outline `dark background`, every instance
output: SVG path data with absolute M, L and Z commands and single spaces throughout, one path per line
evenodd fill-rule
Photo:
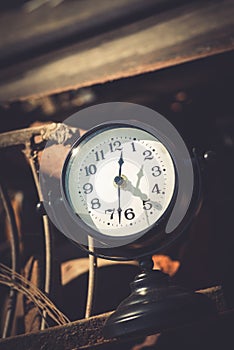
M 233 269 L 234 265 L 234 227 L 233 223 L 234 173 L 234 54 L 231 49 L 220 53 L 216 53 L 203 58 L 199 57 L 188 62 L 155 71 L 98 84 L 92 84 L 87 87 L 53 93 L 34 99 L 30 98 L 5 101 L 0 102 L 0 131 L 4 132 L 28 127 L 36 121 L 42 122 L 53 121 L 59 122 L 80 109 L 93 104 L 115 101 L 125 101 L 141 104 L 154 109 L 163 115 L 178 129 L 190 150 L 194 147 L 201 160 L 203 184 L 203 202 L 200 212 L 180 241 L 164 253 L 181 262 L 181 267 L 174 278 L 193 289 L 197 289 L 222 284 L 228 305 L 232 308 L 234 301 Z M 1 178 L 11 192 L 20 191 L 24 193 L 22 224 L 24 247 L 22 265 L 33 255 L 43 254 L 43 241 L 40 218 L 36 210 L 37 199 L 30 172 L 19 147 L 0 150 Z M 134 267 L 116 269 L 103 269 L 99 279 L 95 313 L 107 311 L 115 308 L 118 304 L 129 292 L 129 284 L 137 270 Z M 33 58 L 69 45 L 76 41 L 76 36 L 70 33 L 68 38 L 57 34 L 48 41 L 46 35 L 40 43 L 22 42 L 15 50 L 4 51 L 0 61 L 0 65 L 5 77 L 11 76 L 20 63 L 30 63 Z M 81 286 L 86 284 L 87 276 L 82 276 L 82 280 L 74 281 L 62 291 L 63 296 L 58 302 L 61 308 L 72 320 L 82 317 L 85 300 L 85 291 Z M 142 11 L 132 12 L 110 23 L 96 24 L 99 34 L 149 16 L 153 12 L 165 12 L 183 5 L 183 1 L 175 3 L 168 1 L 163 5 L 159 2 Z M 58 231 L 54 230 L 55 248 L 55 258 L 58 263 L 74 258 L 87 256 L 86 254 L 66 239 Z M 25 1 L 15 1 L 1 2 L 0 7 L 2 11 L 17 11 Z M 9 262 L 9 250 L 7 246 L 1 251 L 0 262 Z M 98 35 L 91 22 L 86 32 L 87 38 Z M 4 227 L 4 214 L 2 210 L 1 215 L 2 221 L 1 244 L 5 245 Z M 206 151 L 213 151 L 206 162 L 203 156 Z M 74 303 L 80 304 L 80 308 L 74 308 Z M 4 90 L 4 80 L 0 88 Z M 77 295 L 81 296 L 77 303 Z M 85 123 L 81 128 L 86 129 Z

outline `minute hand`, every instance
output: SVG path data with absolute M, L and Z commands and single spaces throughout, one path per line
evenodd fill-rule
M 140 184 L 141 178 L 142 178 L 144 173 L 143 172 L 143 165 L 142 165 L 140 170 L 137 175 L 137 178 L 136 189 L 138 189 Z
M 119 174 L 115 179 L 115 183 L 117 184 L 118 188 L 118 210 L 117 208 L 119 220 L 119 224 L 121 224 L 121 215 L 122 211 L 121 206 L 121 194 L 120 196 L 121 191 L 120 187 L 123 181 L 122 176 L 121 178 L 122 172 L 122 166 L 124 162 L 123 157 L 123 153 L 121 150 L 121 153 L 119 161 L 118 160 L 119 166 Z

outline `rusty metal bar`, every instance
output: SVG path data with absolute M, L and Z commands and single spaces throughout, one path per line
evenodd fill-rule
M 50 134 L 54 131 L 59 128 L 61 124 L 59 123 L 48 123 L 50 124 L 46 124 L 39 126 L 16 130 L 3 133 L 0 134 L 0 149 L 3 148 L 12 147 L 10 146 L 24 145 L 29 142 L 34 137 L 39 135 L 41 136 L 43 140 L 49 140 L 50 138 Z

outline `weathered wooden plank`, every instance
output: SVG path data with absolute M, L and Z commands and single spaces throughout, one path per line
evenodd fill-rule
M 129 21 L 133 21 L 137 18 L 143 18 L 153 11 L 160 11 L 166 8 L 174 7 L 179 4 L 186 2 L 186 0 L 147 0 L 145 3 L 140 0 L 98 0 L 98 7 L 93 0 L 75 1 L 63 0 L 58 6 L 54 6 L 57 1 L 39 0 L 30 0 L 20 9 L 4 12 L 0 15 L 0 49 L 1 53 L 0 58 L 0 64 L 8 65 L 10 61 L 16 62 L 16 56 L 21 59 L 27 55 L 33 54 L 38 48 L 51 51 L 53 46 L 67 45 L 66 40 L 70 42 L 84 39 L 93 35 L 93 33 L 107 31 L 107 29 L 118 27 L 124 22 Z
M 18 348 L 23 349 L 31 350 L 42 349 L 53 349 L 51 348 L 60 349 L 77 349 L 87 345 L 91 346 L 100 342 L 105 343 L 111 341 L 103 339 L 102 330 L 103 325 L 106 319 L 110 313 L 90 318 L 87 320 L 83 320 L 77 321 L 62 327 L 54 327 L 40 332 L 17 336 L 0 341 L 0 349 L 12 349 L 17 346 L 14 344 L 18 343 Z
M 38 350 L 46 349 L 67 350 L 101 348 L 114 349 L 115 344 L 120 342 L 116 339 L 105 339 L 102 334 L 103 325 L 110 313 L 108 313 L 93 317 L 87 320 L 82 320 L 73 322 L 65 326 L 59 326 L 48 329 L 44 331 L 11 337 L 11 338 L 0 340 L 0 349 L 3 350 L 17 349 Z M 216 338 L 222 341 L 223 333 L 226 332 L 231 336 L 230 332 L 230 328 L 233 328 L 234 314 L 233 310 L 221 313 L 216 319 L 204 320 L 198 324 L 191 325 L 163 331 L 164 336 L 175 334 L 180 334 L 186 338 L 187 333 L 192 331 L 195 335 L 202 331 L 203 333 L 207 330 L 208 336 L 214 337 L 209 341 L 214 342 Z M 122 339 L 121 342 L 129 343 L 129 338 L 125 339 Z M 216 332 L 212 335 L 212 329 Z M 134 338 L 131 339 L 132 343 L 134 343 Z M 208 339 L 201 339 L 204 341 L 210 340 Z M 137 335 L 135 339 L 137 340 Z
M 44 331 L 21 335 L 2 340 L 0 340 L 0 350 L 7 350 L 17 348 L 31 350 L 51 349 L 53 348 L 66 350 L 99 348 L 103 349 L 106 348 L 114 350 L 114 345 L 120 340 L 112 339 L 108 339 L 104 338 L 102 331 L 106 319 L 110 316 L 111 312 L 99 315 L 87 319 L 79 320 L 63 326 L 58 326 L 50 328 Z M 214 301 L 217 307 L 217 310 L 221 310 L 218 317 L 213 319 L 204 320 L 198 324 L 188 325 L 174 329 L 174 332 L 187 332 L 187 327 L 192 327 L 195 331 L 200 328 L 221 327 L 225 327 L 226 324 L 234 320 L 234 310 L 224 311 L 226 307 L 220 307 L 223 302 L 222 288 L 218 286 L 199 291 L 205 294 Z M 128 342 L 130 339 L 122 339 L 123 342 Z M 167 331 L 171 332 L 171 330 L 164 330 L 167 334 Z M 137 334 L 135 338 L 137 340 Z
M 234 2 L 230 0 L 219 2 L 209 2 L 187 5 L 135 23 L 61 50 L 57 51 L 18 65 L 6 71 L 0 71 L 2 79 L 0 86 L 0 101 L 24 100 L 33 97 L 37 97 L 78 88 L 153 71 L 174 65 L 234 49 L 234 28 L 233 24 L 234 12 Z

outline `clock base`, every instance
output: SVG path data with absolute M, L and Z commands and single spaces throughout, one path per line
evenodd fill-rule
M 191 292 L 184 288 L 172 283 L 169 276 L 158 270 L 150 270 L 144 269 L 141 273 L 137 275 L 131 285 L 132 292 L 129 297 L 124 300 L 113 314 L 109 317 L 104 326 L 103 332 L 105 337 L 108 338 L 140 335 L 147 335 L 161 332 L 166 329 L 173 328 L 187 324 L 191 324 L 207 317 L 214 317 L 216 313 L 215 308 L 211 300 L 206 296 L 200 293 Z

